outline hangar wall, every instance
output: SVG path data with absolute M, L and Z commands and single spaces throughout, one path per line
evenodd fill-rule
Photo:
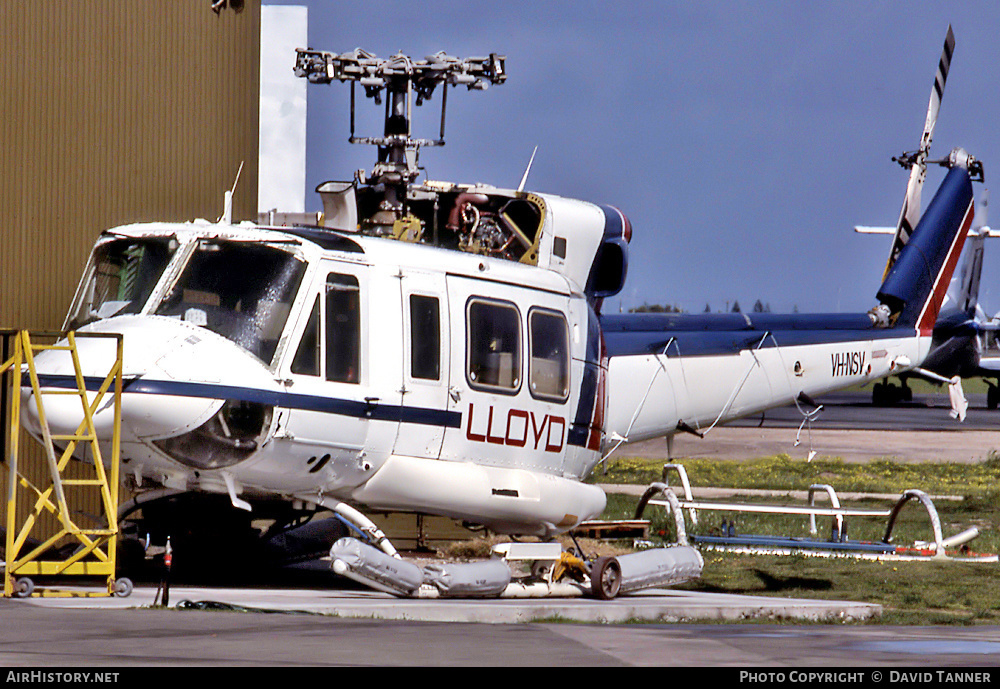
M 257 175 L 260 1 L 247 0 L 216 13 L 209 0 L 34 0 L 27 2 L 0 0 L 0 138 L 0 194 L 3 249 L 0 255 L 0 326 L 23 328 L 59 328 L 92 243 L 101 230 L 123 223 L 151 220 L 217 219 L 222 213 L 224 191 L 232 186 L 242 160 L 244 166 L 234 200 L 234 219 L 256 219 Z
M 59 330 L 92 245 L 102 230 L 124 223 L 159 220 L 217 219 L 222 213 L 224 192 L 232 186 L 242 161 L 243 168 L 234 198 L 234 220 L 255 219 L 257 210 L 260 22 L 260 0 L 230 0 L 216 13 L 211 0 L 0 0 L 0 242 L 0 328 Z M 40 446 L 24 437 L 21 465 L 44 467 Z M 99 512 L 97 501 L 82 510 Z M 18 513 L 30 506 L 19 502 Z

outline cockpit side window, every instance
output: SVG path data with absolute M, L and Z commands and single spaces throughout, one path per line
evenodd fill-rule
M 347 274 L 330 273 L 327 277 L 326 286 L 326 377 L 329 381 L 356 384 L 360 382 L 361 321 L 360 308 L 360 287 L 357 277 Z
M 440 380 L 441 374 L 440 354 L 441 348 L 440 313 L 438 297 L 411 294 L 409 298 L 410 306 L 410 334 L 411 350 L 410 354 L 411 376 L 416 379 L 431 380 Z
M 134 239 L 121 238 L 101 243 L 94 249 L 92 259 L 80 293 L 69 318 L 68 329 L 75 329 L 94 321 L 118 315 L 139 313 L 145 305 L 177 247 L 176 240 L 166 237 Z
M 473 298 L 467 304 L 467 379 L 472 388 L 514 395 L 520 387 L 521 361 L 521 332 L 519 311 L 513 303 Z

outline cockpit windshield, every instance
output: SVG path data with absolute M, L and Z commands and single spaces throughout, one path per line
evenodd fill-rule
M 198 243 L 177 280 L 155 309 L 155 314 L 180 318 L 185 321 L 208 329 L 232 341 L 266 363 L 271 363 L 305 269 L 305 263 L 286 250 L 263 244 L 203 239 Z
M 118 315 L 139 313 L 145 304 L 177 247 L 177 241 L 168 237 L 139 239 L 119 238 L 99 244 L 95 249 L 84 283 L 70 316 L 68 328 L 75 329 L 94 321 Z

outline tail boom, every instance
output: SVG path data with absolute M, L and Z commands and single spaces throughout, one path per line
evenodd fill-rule
M 945 179 L 879 291 L 878 297 L 893 315 L 886 324 L 867 314 L 637 314 L 601 316 L 601 326 L 609 357 L 605 447 L 693 429 L 699 433 L 719 424 L 808 397 L 897 374 L 920 364 L 930 351 L 932 331 L 973 219 L 971 179 L 966 169 L 955 167 Z

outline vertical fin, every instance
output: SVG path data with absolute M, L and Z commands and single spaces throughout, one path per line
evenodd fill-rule
M 966 314 L 973 315 L 978 302 L 978 295 L 981 277 L 984 254 L 984 235 L 970 234 L 969 241 L 969 252 L 963 265 L 960 283 L 960 290 L 956 300 L 957 307 Z
M 972 223 L 974 208 L 971 181 L 968 170 L 954 166 L 948 173 L 906 245 L 901 250 L 877 296 L 896 316 L 896 324 L 914 326 L 919 332 L 929 334 L 932 330 Z
M 980 196 L 972 226 L 967 241 L 967 245 L 960 273 L 953 277 L 947 293 L 947 301 L 952 307 L 974 319 L 976 313 L 984 258 L 985 241 L 988 235 L 986 220 L 988 201 L 988 191 L 984 190 Z

